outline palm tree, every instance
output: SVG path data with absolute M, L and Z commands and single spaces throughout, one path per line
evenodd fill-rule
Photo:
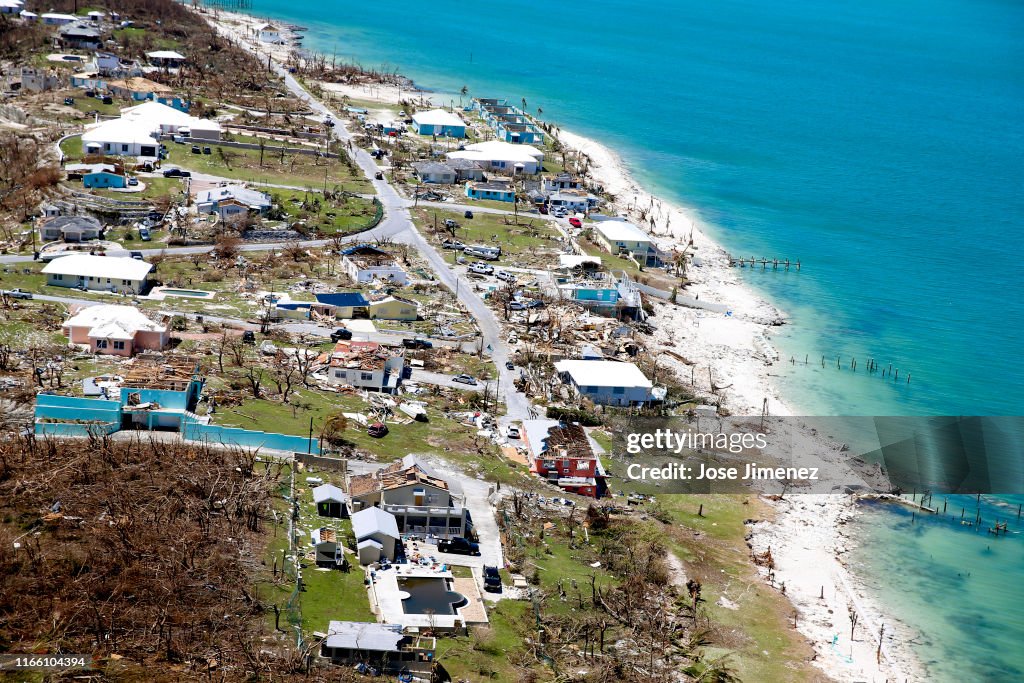
M 460 107 L 462 104 L 462 98 L 466 96 L 467 96 L 469 90 L 467 85 L 463 85 L 460 91 Z
M 524 112 L 526 111 L 527 107 L 527 101 L 525 97 L 524 96 L 521 100 L 522 108 Z

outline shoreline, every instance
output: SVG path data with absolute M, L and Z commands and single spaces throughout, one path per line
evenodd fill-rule
M 664 302 L 654 302 L 656 329 L 650 338 L 652 350 L 671 349 L 679 343 L 686 357 L 709 375 L 696 378 L 695 389 L 705 396 L 716 394 L 711 385 L 728 385 L 729 394 L 717 397 L 732 414 L 760 414 L 764 406 L 774 416 L 795 414 L 768 371 L 780 356 L 771 343 L 771 335 L 785 314 L 737 277 L 737 269 L 729 267 L 726 249 L 712 238 L 697 211 L 665 201 L 640 187 L 617 152 L 597 141 L 558 127 L 553 134 L 565 147 L 590 157 L 590 177 L 616 198 L 613 207 L 661 242 L 692 242 L 702 266 L 687 269 L 687 291 L 709 302 L 728 305 L 730 316 Z M 843 494 L 793 494 L 788 498 L 768 501 L 776 512 L 775 520 L 750 523 L 752 552 L 761 553 L 770 547 L 776 559 L 775 582 L 786 584 L 785 596 L 800 614 L 796 626 L 817 654 L 814 663 L 835 681 L 925 680 L 924 671 L 908 647 L 909 629 L 875 605 L 864 585 L 839 559 L 851 542 L 841 527 L 857 515 L 857 497 Z M 254 43 L 245 28 L 260 22 L 256 17 L 236 12 L 200 13 L 224 34 L 284 64 L 299 47 Z M 449 94 L 390 84 L 322 84 L 330 92 L 391 105 L 414 95 L 429 102 L 432 97 L 445 97 Z M 840 634 L 849 633 L 848 606 L 859 612 L 858 639 L 851 644 Z M 881 664 L 876 663 L 878 625 L 884 621 L 887 631 Z M 637 206 L 650 207 L 655 223 L 635 221 Z M 683 378 L 686 366 L 666 353 L 660 356 Z M 808 437 L 816 445 L 838 454 L 838 447 L 818 437 Z M 832 636 L 839 634 L 839 642 L 833 646 Z

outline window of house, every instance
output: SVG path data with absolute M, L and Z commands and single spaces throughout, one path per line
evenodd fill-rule
M 130 281 L 126 279 L 123 279 L 121 284 L 126 286 L 130 284 Z
M 620 395 L 624 394 L 625 392 L 625 388 L 623 387 L 614 387 L 613 390 L 613 394 Z
M 54 277 L 55 280 L 63 280 L 63 275 L 61 274 L 56 274 Z
M 335 377 L 340 378 L 345 378 L 346 376 L 346 371 L 342 370 L 336 370 L 335 373 Z
M 371 373 L 370 373 L 365 372 L 361 373 L 361 379 L 364 381 L 369 381 L 373 379 L 373 374 Z
M 116 350 L 124 350 L 125 348 L 125 342 L 123 341 L 114 341 L 113 344 L 113 348 Z
M 109 346 L 107 340 L 103 339 L 99 339 L 96 343 L 96 347 L 99 349 L 105 349 Z
M 129 148 L 130 147 L 126 144 L 122 144 L 122 146 L 121 147 L 123 152 L 127 152 Z

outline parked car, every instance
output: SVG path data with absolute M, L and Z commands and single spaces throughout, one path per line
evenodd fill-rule
M 512 274 L 505 271 L 501 271 L 496 274 L 496 277 L 501 280 L 508 282 L 514 282 L 517 280 L 516 276 Z
M 206 155 L 211 155 L 212 153 L 212 148 L 208 146 L 204 146 L 203 149 L 203 154 Z
M 514 370 L 515 366 L 513 362 L 511 361 L 506 361 L 505 365 L 506 369 L 510 370 Z
M 339 328 L 330 334 L 330 338 L 332 342 L 337 342 L 343 340 L 351 340 L 353 335 L 351 331 L 346 328 Z
M 187 171 L 175 167 L 171 167 L 164 170 L 162 174 L 165 177 L 191 177 L 191 173 Z
M 73 106 L 75 102 L 74 98 L 72 97 L 66 97 L 64 100 L 64 104 L 68 106 Z
M 173 142 L 174 142 L 178 144 L 184 144 L 185 140 L 183 136 L 179 135 L 174 135 L 172 136 Z
M 138 260 L 143 260 L 143 255 L 141 251 L 131 251 L 130 254 L 131 258 Z
M 463 216 L 467 219 L 473 219 L 473 212 L 470 210 L 466 210 Z
M 462 537 L 455 537 L 448 539 L 439 539 L 437 544 L 438 552 L 445 552 L 472 555 L 480 555 L 479 544 L 468 540 Z
M 5 291 L 4 294 L 9 297 L 15 299 L 33 299 L 33 294 L 29 292 L 26 292 L 19 288 L 14 289 Z
M 464 250 L 466 246 L 463 242 L 455 241 L 448 240 L 443 242 L 442 243 L 442 247 L 446 249 L 460 250 Z
M 459 224 L 455 220 L 449 219 L 444 220 L 444 227 L 451 229 L 455 229 L 459 227 Z
M 132 176 L 127 179 L 127 185 L 130 186 L 138 186 L 139 182 L 137 177 Z
M 388 434 L 388 427 L 384 424 L 380 422 L 376 422 L 367 427 L 367 433 L 370 437 L 377 438 L 382 438 Z
M 509 424 L 506 429 L 506 436 L 510 439 L 520 439 L 520 431 L 518 427 L 513 424 Z
M 196 154 L 201 154 L 202 152 L 201 147 L 197 145 L 192 145 L 191 149 L 191 153 Z
M 502 592 L 502 580 L 498 568 L 493 566 L 487 566 L 485 565 L 483 569 L 483 577 L 485 590 L 492 592 Z
M 148 229 L 144 227 L 140 227 L 138 231 L 139 232 L 139 236 L 142 241 L 151 241 L 151 235 Z
M 470 272 L 484 275 L 488 275 L 494 273 L 494 268 L 484 263 L 475 262 L 470 265 L 468 269 Z
M 405 348 L 410 349 L 425 349 L 432 348 L 432 344 L 430 341 L 422 339 L 403 339 L 402 343 Z
M 242 338 L 243 343 L 251 344 L 255 344 L 256 339 L 254 331 L 247 330 L 243 331 Z
M 461 374 L 452 378 L 452 382 L 461 383 L 473 386 L 477 385 L 476 379 L 471 376 L 467 374 Z
M 521 302 L 517 301 L 511 301 L 508 306 L 510 310 L 517 311 L 525 310 L 527 308 L 525 304 Z
M 582 222 L 578 217 L 573 216 L 568 219 L 570 225 L 575 228 L 582 228 Z
M 102 103 L 106 105 L 110 105 L 113 104 L 113 99 L 111 96 L 107 95 L 102 97 Z

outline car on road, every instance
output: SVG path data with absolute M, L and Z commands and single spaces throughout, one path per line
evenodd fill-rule
M 346 328 L 339 328 L 330 334 L 330 338 L 332 342 L 337 342 L 341 340 L 351 340 L 353 335 L 351 331 Z
M 505 271 L 501 271 L 496 274 L 497 278 L 506 282 L 514 282 L 517 280 L 516 276 L 512 274 Z
M 430 341 L 422 339 L 414 339 L 410 338 L 408 339 L 403 339 L 402 342 L 403 346 L 408 349 L 427 349 L 432 348 L 432 344 Z
M 370 437 L 377 438 L 382 438 L 388 434 L 388 427 L 384 424 L 380 422 L 376 422 L 367 427 L 367 433 Z
M 14 289 L 2 292 L 7 296 L 14 299 L 33 299 L 33 294 L 29 292 L 24 291 L 18 287 Z
M 375 179 L 378 180 L 383 180 L 384 178 L 383 173 L 379 171 L 375 173 Z
M 148 229 L 144 227 L 140 227 L 138 230 L 140 239 L 143 241 L 151 241 L 151 235 Z
M 466 210 L 464 213 L 464 218 L 469 219 L 473 219 L 473 212 L 470 210 Z
M 578 217 L 573 216 L 568 219 L 570 225 L 575 228 L 582 228 L 582 222 Z
M 561 218 L 565 217 L 568 213 L 566 209 L 559 207 L 550 210 L 550 215 L 551 215 L 557 218 Z
M 132 176 L 127 179 L 127 185 L 130 186 L 138 186 L 139 182 L 137 177 Z
M 495 271 L 493 267 L 479 262 L 475 262 L 469 265 L 468 271 L 474 273 L 478 274 L 487 275 L 491 274 Z
M 459 250 L 464 250 L 466 246 L 464 243 L 457 241 L 447 240 L 442 243 L 442 247 L 446 249 Z
M 505 365 L 506 369 L 510 370 L 514 370 L 515 366 L 513 362 L 511 361 L 506 361 Z M 511 344 L 511 339 L 510 342 Z
M 506 434 L 507 438 L 512 439 L 520 439 L 520 431 L 518 427 L 513 424 L 509 424 L 506 428 Z
M 171 167 L 164 170 L 162 173 L 163 176 L 168 178 L 175 177 L 191 177 L 191 173 L 175 167 Z
M 491 592 L 502 592 L 502 582 L 498 567 L 493 566 L 487 566 L 485 565 L 483 569 L 483 578 L 485 590 Z
M 143 253 L 140 251 L 130 251 L 130 255 L 132 259 L 141 260 L 143 260 Z
M 453 377 L 451 381 L 453 382 L 465 384 L 473 386 L 477 386 L 477 380 L 471 376 L 467 374 L 461 374 Z
M 444 552 L 471 555 L 480 555 L 479 544 L 468 540 L 462 537 L 455 537 L 448 539 L 439 539 L 437 545 L 438 552 Z

